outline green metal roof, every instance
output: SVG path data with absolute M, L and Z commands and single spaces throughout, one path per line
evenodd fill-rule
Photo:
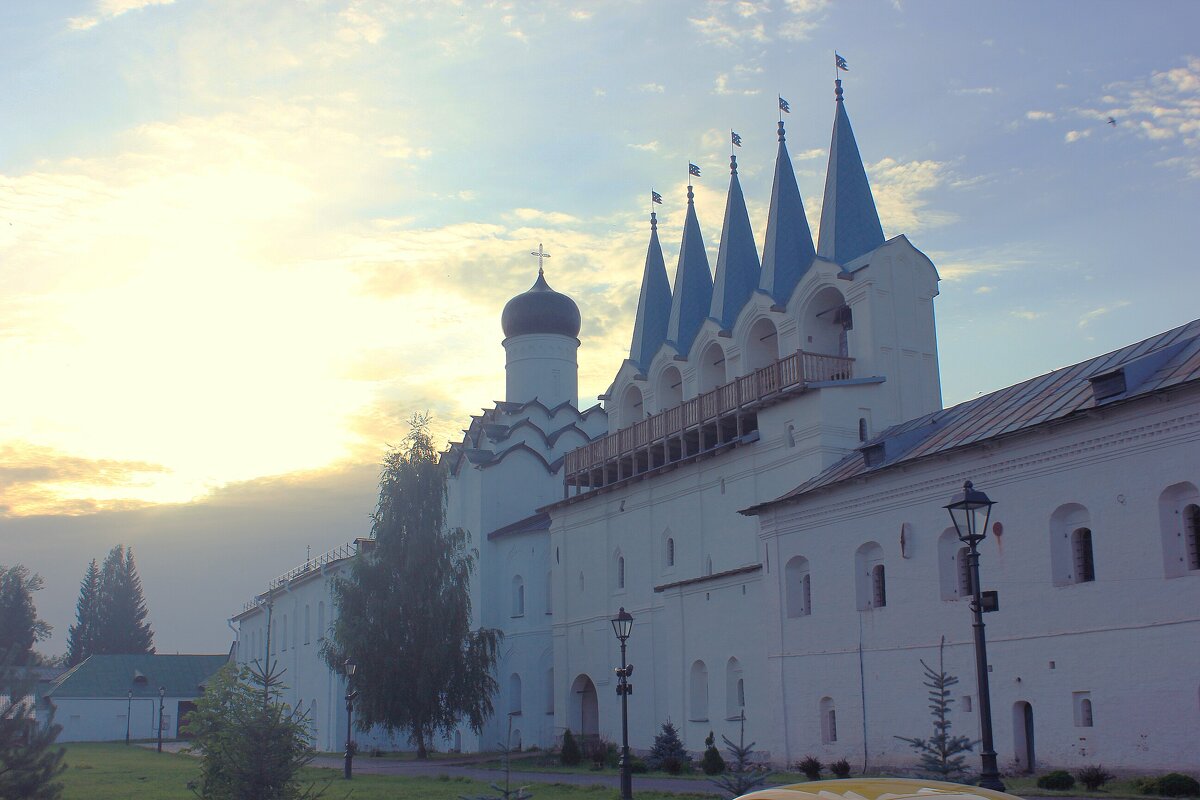
M 201 686 L 229 660 L 228 654 L 210 655 L 176 655 L 142 654 L 138 655 L 93 655 L 58 678 L 45 695 L 51 698 L 84 697 L 107 698 L 125 698 L 131 689 L 135 697 L 156 697 L 161 686 L 169 697 L 194 697 L 203 693 Z

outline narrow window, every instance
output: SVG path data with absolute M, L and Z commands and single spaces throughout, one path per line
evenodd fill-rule
M 1076 727 L 1093 727 L 1093 709 L 1092 702 L 1090 698 L 1090 692 L 1073 692 L 1072 695 L 1074 711 L 1074 723 Z
M 325 640 L 325 605 L 322 600 L 318 605 L 318 621 L 317 623 L 318 637 L 319 642 Z
M 516 617 L 523 616 L 525 611 L 525 587 L 522 579 L 520 575 L 516 575 L 512 580 L 512 591 L 511 616 Z
M 304 644 L 309 644 L 311 640 L 310 638 L 311 626 L 311 608 L 309 604 L 306 604 L 304 614 Z
M 288 632 L 288 624 L 287 615 L 283 615 L 281 619 L 281 626 L 280 630 L 281 636 L 281 651 L 286 651 L 288 648 L 288 640 L 287 636 Z
M 745 704 L 744 679 L 739 678 L 737 682 L 737 702 L 739 708 L 744 708 Z
M 690 721 L 708 721 L 708 675 L 706 666 L 703 661 L 696 660 L 691 667 L 690 708 Z
M 883 564 L 876 564 L 872 571 L 872 593 L 873 607 L 880 608 L 886 606 L 885 568 Z
M 805 616 L 811 613 L 811 603 L 809 562 L 804 556 L 793 556 L 785 566 L 785 577 L 786 611 L 789 618 Z
M 1183 510 L 1184 524 L 1184 533 L 1187 565 L 1188 570 L 1200 570 L 1200 505 L 1190 504 Z
M 1095 581 L 1094 563 L 1091 531 L 1087 528 L 1078 528 L 1072 534 L 1072 547 L 1074 560 L 1076 583 Z
M 546 714 L 551 715 L 555 714 L 554 678 L 554 669 L 550 668 L 547 672 L 546 683 Z
M 865 442 L 868 437 L 867 423 L 865 418 L 860 417 L 858 421 L 858 436 L 860 442 Z
M 836 715 L 833 699 L 829 697 L 825 697 L 821 699 L 819 706 L 819 713 L 821 732 L 821 736 L 823 744 L 829 744 L 837 742 Z
M 522 685 L 520 677 L 516 672 L 510 675 L 509 686 L 509 714 L 522 714 Z
M 667 566 L 674 566 L 675 562 L 675 544 L 673 538 L 667 538 Z
M 548 616 L 553 613 L 553 597 L 552 572 L 548 572 L 546 578 L 546 589 L 545 612 Z
M 622 556 L 618 557 L 617 570 L 617 589 L 625 589 L 625 560 Z

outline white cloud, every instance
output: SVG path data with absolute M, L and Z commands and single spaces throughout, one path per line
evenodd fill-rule
M 1046 312 L 1024 309 L 1011 310 L 1011 315 L 1027 321 L 1031 321 L 1043 317 Z
M 111 20 L 130 12 L 153 6 L 173 4 L 175 0 L 100 0 L 95 6 L 92 15 L 67 19 L 67 23 L 70 28 L 76 30 L 86 30 L 94 27 L 101 22 Z
M 1053 112 L 1038 110 L 1031 110 L 1026 112 L 1025 118 L 1032 121 L 1050 121 L 1056 118 Z
M 1090 136 L 1092 132 L 1089 128 L 1085 130 L 1071 130 L 1066 133 L 1064 137 L 1064 141 L 1069 144 L 1074 143 Z
M 994 291 L 994 287 L 987 285 L 982 285 L 975 288 L 974 291 L 975 294 L 986 294 Z
M 910 233 L 951 222 L 957 218 L 952 212 L 929 209 L 929 193 L 944 185 L 949 178 L 946 163 L 930 160 L 901 162 L 891 158 L 886 158 L 868 167 L 873 192 L 880 218 L 886 231 Z
M 656 140 L 645 143 L 633 143 L 627 144 L 627 147 L 637 150 L 649 152 L 657 152 L 659 148 L 659 142 Z
M 962 88 L 953 90 L 952 93 L 958 95 L 990 95 L 998 93 L 1000 90 L 996 87 L 972 87 L 970 88 Z
M 643 92 L 661 94 L 665 92 L 665 88 L 662 84 L 651 82 L 639 85 L 638 89 Z
M 1078 327 L 1082 329 L 1088 326 L 1093 322 L 1102 317 L 1116 310 L 1130 305 L 1130 301 L 1122 300 L 1111 304 L 1095 308 L 1083 314 L 1078 321 Z

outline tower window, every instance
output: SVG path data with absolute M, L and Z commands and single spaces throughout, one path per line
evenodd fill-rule
M 872 579 L 873 607 L 880 608 L 886 606 L 885 568 L 883 564 L 876 564 L 872 571 Z
M 1075 582 L 1078 583 L 1095 581 L 1092 535 L 1089 528 L 1078 528 L 1072 533 L 1071 540 L 1075 571 Z
M 675 563 L 675 544 L 673 538 L 668 537 L 666 545 L 666 551 L 667 549 L 666 558 L 667 566 L 672 567 Z
M 1190 504 L 1183 510 L 1184 524 L 1184 532 L 1187 566 L 1188 570 L 1200 570 L 1200 505 Z

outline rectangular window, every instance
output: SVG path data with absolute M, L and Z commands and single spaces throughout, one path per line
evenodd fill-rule
M 1072 534 L 1072 538 L 1076 576 L 1076 582 L 1091 582 L 1095 580 L 1092 539 L 1091 530 L 1081 527 Z
M 973 711 L 972 703 L 972 698 L 969 694 L 962 697 L 962 710 L 968 713 Z

